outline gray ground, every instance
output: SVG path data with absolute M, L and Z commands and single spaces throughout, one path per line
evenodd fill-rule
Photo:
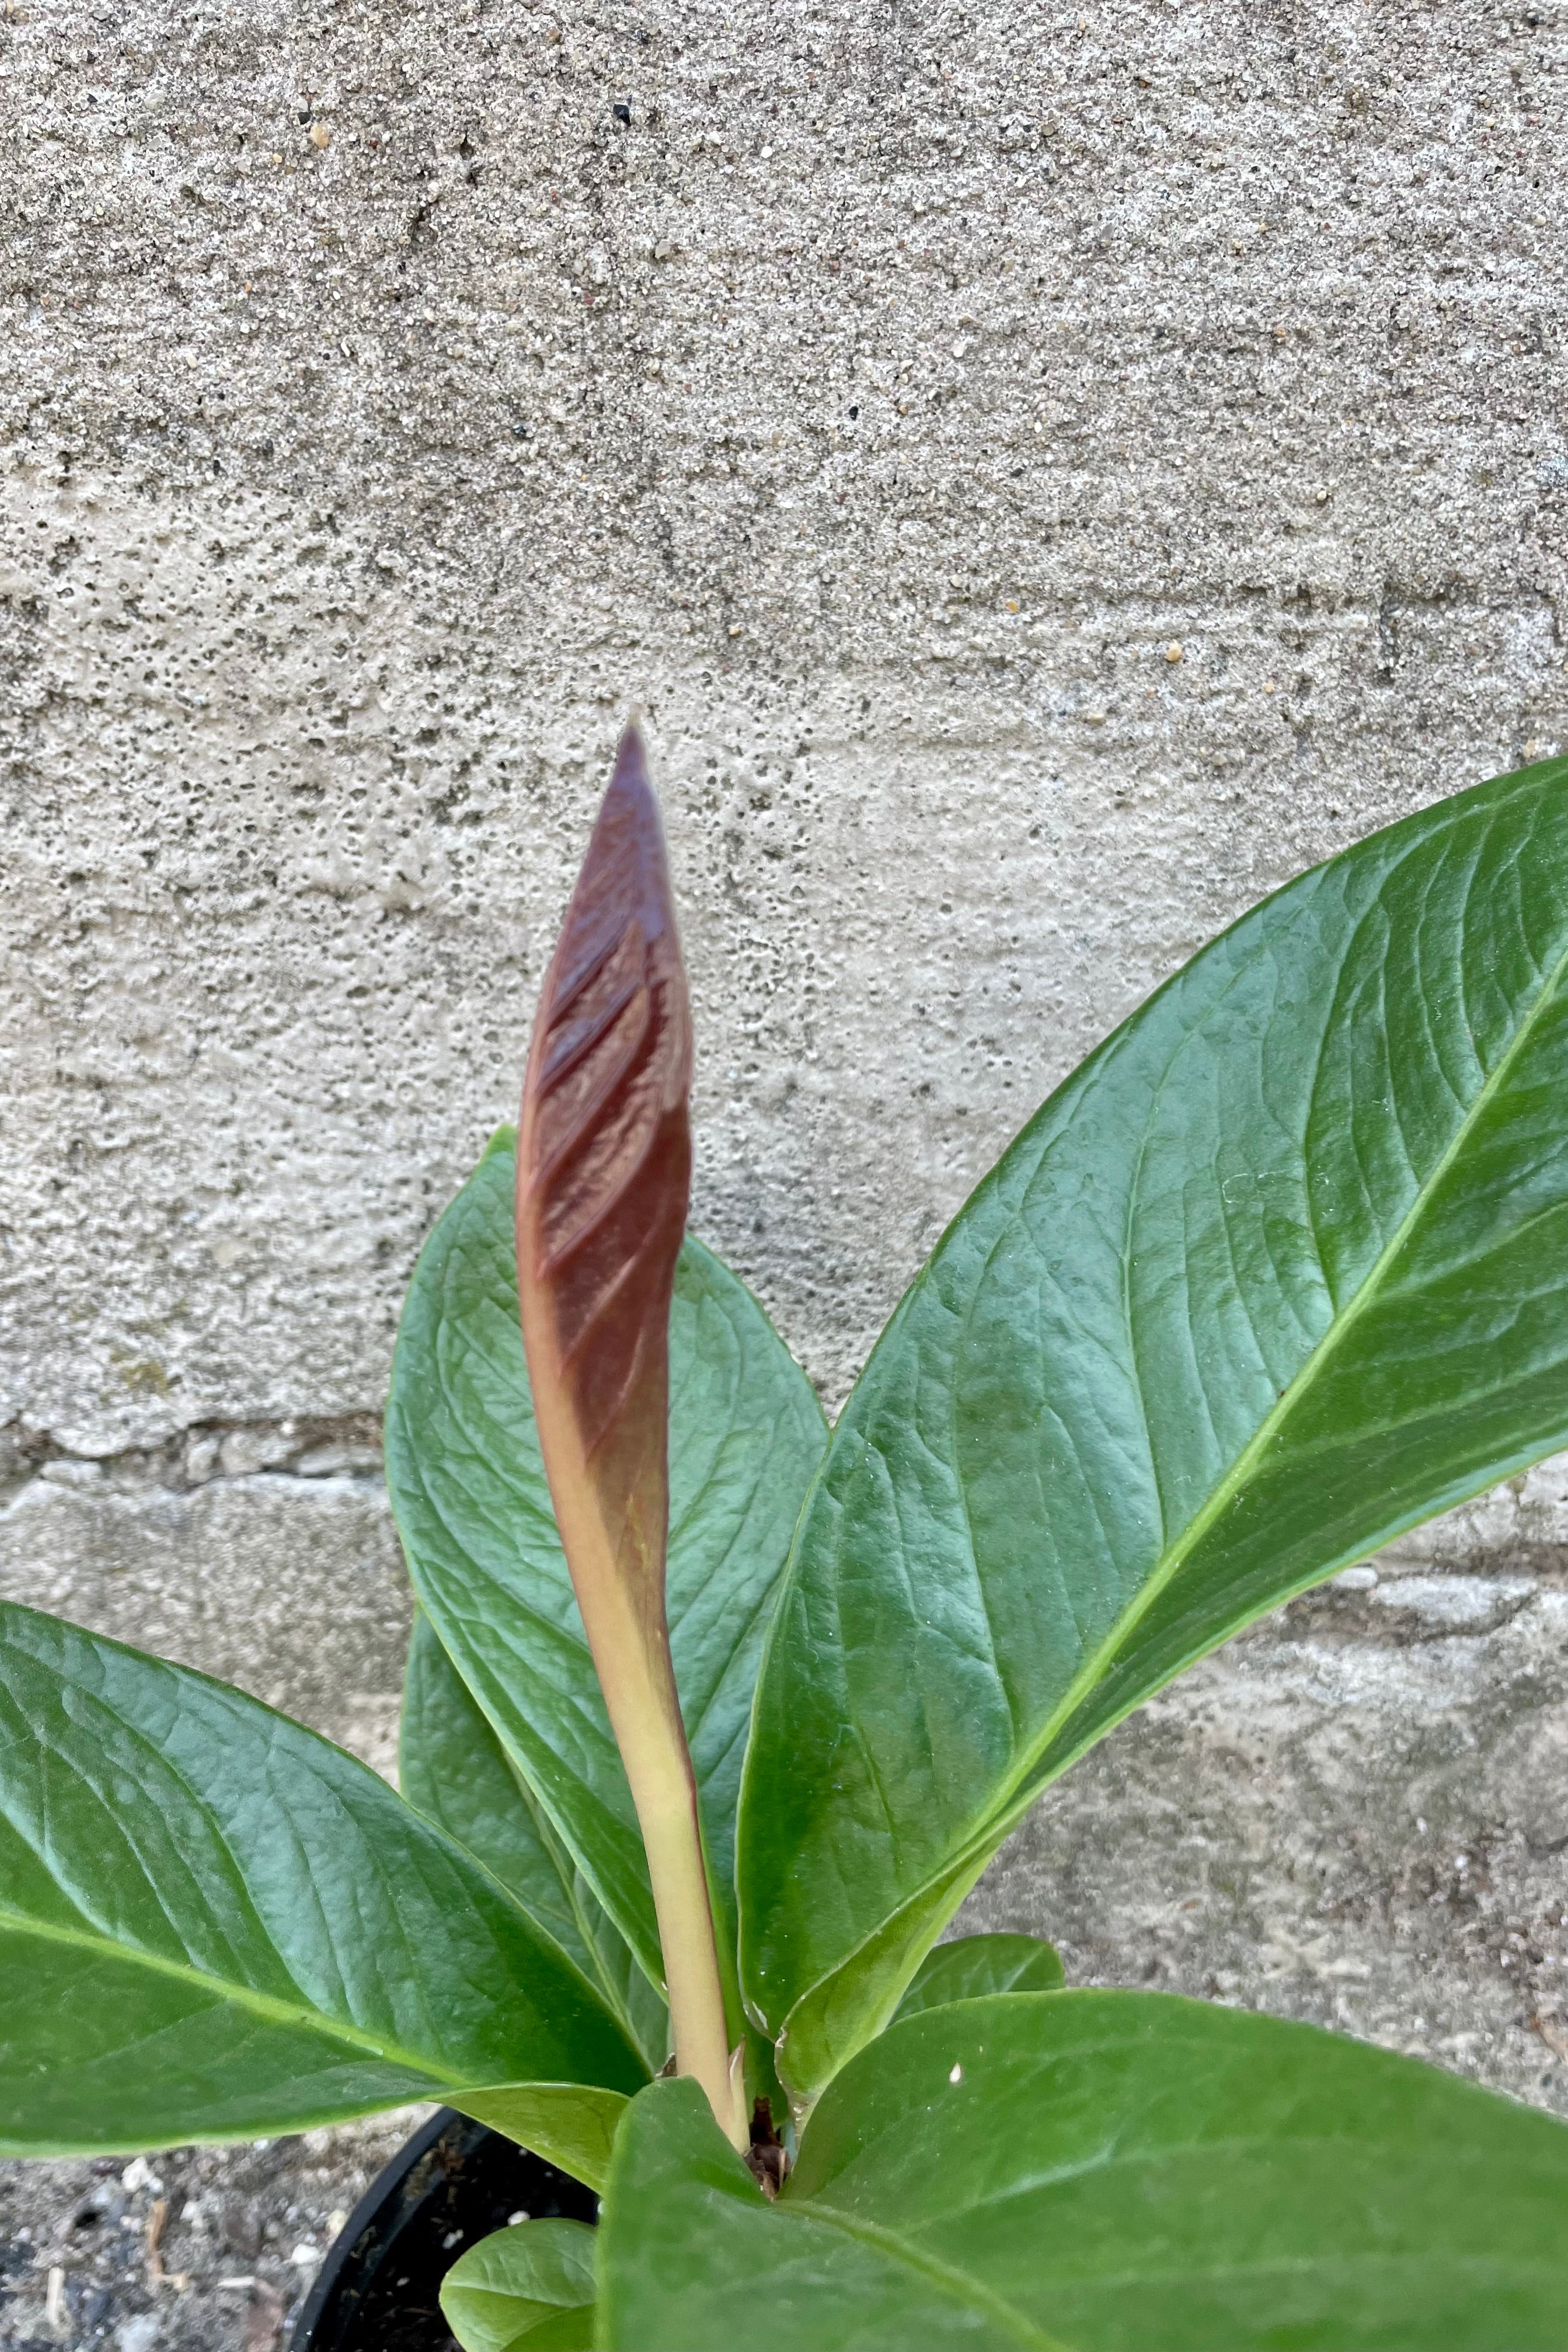
M 696 1225 L 753 1283 L 832 1403 L 934 1235 L 1030 1108 L 1143 992 L 1256 895 L 1379 822 L 1566 741 L 1563 331 L 1568 16 L 1559 0 L 613 0 L 591 13 L 479 0 L 0 0 L 0 1589 L 212 1666 L 388 1763 L 407 1612 L 374 1443 L 396 1309 L 419 1239 L 514 1097 L 541 965 L 624 709 L 643 703 L 679 867 L 700 1032 Z M 968 1916 L 1058 1934 L 1079 1979 L 1162 1982 L 1342 2023 L 1568 2110 L 1568 1477 L 1552 1466 L 1227 1650 L 1105 1743 L 997 1860 Z M 286 2302 L 373 2143 L 164 2160 L 170 2287 L 142 2277 L 150 2188 L 112 2220 L 71 2230 L 90 2170 L 5 2171 L 13 2226 L 0 2342 L 240 2345 L 253 2274 Z M 184 2219 L 188 2180 L 260 2224 L 232 2247 Z M 104 2243 L 132 2275 L 89 2284 Z
M 58 2346 L 112 2347 L 114 2352 L 278 2352 L 329 2243 L 370 2180 L 428 2110 L 408 2109 L 369 2124 L 227 2150 L 180 2149 L 148 2158 L 6 2167 L 0 2173 L 0 2273 L 6 2296 L 0 2307 L 0 2344 L 6 2352 L 58 2352 Z

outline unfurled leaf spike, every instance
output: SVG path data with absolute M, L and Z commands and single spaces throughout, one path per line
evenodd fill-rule
M 668 1514 L 668 1317 L 690 1186 L 691 1022 L 660 821 L 638 730 L 627 727 L 541 993 L 525 1081 L 519 1138 L 517 1223 L 520 1305 L 535 1414 L 555 1513 L 585 1630 L 642 1829 L 663 1950 L 677 2069 L 701 2081 L 721 2124 L 741 2147 L 748 2137 L 731 2073 L 693 1775 L 671 1664 L 665 1601 Z

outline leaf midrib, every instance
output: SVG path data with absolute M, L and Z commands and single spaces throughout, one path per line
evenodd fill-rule
M 389 2038 L 376 2036 L 306 2004 L 296 2005 L 267 1993 L 134 1946 L 118 1943 L 109 1937 L 45 1921 L 0 1906 L 0 1929 L 86 1951 L 119 1966 L 146 1969 L 236 2005 L 269 2022 L 301 2028 L 350 2048 L 425 2075 L 434 2084 L 450 2087 L 458 2078 Z

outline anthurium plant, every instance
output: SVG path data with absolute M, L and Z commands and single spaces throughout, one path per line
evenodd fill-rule
M 447 2319 L 469 2350 L 595 2345 L 640 2352 L 941 2352 L 941 2347 L 1542 2347 L 1568 2346 L 1568 2127 L 1420 2063 L 1304 2025 L 1144 1991 L 1068 1989 L 1050 1945 L 1019 1936 L 940 1939 L 992 1854 L 1053 1780 L 1142 1700 L 1243 1624 L 1568 1441 L 1568 761 L 1536 766 L 1461 793 L 1364 841 L 1266 900 L 1173 977 L 1046 1102 L 957 1216 L 898 1308 L 831 1433 L 805 1379 L 744 1286 L 686 1230 L 691 1024 L 658 810 L 635 731 L 625 738 L 542 992 L 517 1129 L 499 1132 L 420 1257 L 395 1349 L 386 1475 L 417 1598 L 396 1793 L 351 1758 L 240 1693 L 18 1606 L 0 1615 L 0 2143 L 35 2156 L 290 2132 L 414 2099 L 444 2100 L 556 2161 L 602 2194 L 600 2224 L 524 2221 L 466 2250 L 445 2282 Z

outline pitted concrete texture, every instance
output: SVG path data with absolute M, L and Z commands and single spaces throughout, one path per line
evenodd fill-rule
M 701 1037 L 697 1223 L 756 1284 L 834 1396 L 942 1222 L 1034 1102 L 1165 971 L 1263 888 L 1381 821 L 1568 736 L 1559 628 L 1568 463 L 1560 372 L 1563 13 L 1555 7 L 1194 5 L 611 8 L 125 5 L 9 4 L 4 22 L 4 578 L 8 1307 L 2 1409 L 89 1453 L 161 1440 L 193 1420 L 359 1412 L 380 1397 L 395 1309 L 419 1235 L 515 1096 L 534 986 L 622 713 L 644 703 L 679 868 Z
M 669 5 L 550 8 L 5 0 L 0 24 L 0 951 L 3 955 L 0 1409 L 20 1469 L 4 1538 L 4 1583 L 201 1658 L 384 1753 L 402 1602 L 374 1472 L 186 1459 L 187 1446 L 358 1427 L 380 1410 L 396 1310 L 420 1237 L 516 1097 L 534 989 L 623 712 L 643 706 L 679 867 L 700 1034 L 697 1226 L 757 1288 L 832 1402 L 942 1223 L 1036 1101 L 1163 975 L 1260 892 L 1380 822 L 1568 740 L 1561 624 L 1564 582 L 1563 7 L 1357 0 Z M 1008 1906 L 1061 1927 L 1060 1866 L 1076 1888 L 1070 1943 L 1096 1966 L 1143 1914 L 1114 1874 L 1092 1900 L 1071 1857 L 1166 1850 L 1170 1792 L 1243 1863 L 1321 1801 L 1315 1710 L 1364 1653 L 1382 1789 L 1440 1776 L 1463 1707 L 1432 1707 L 1376 1600 L 1333 1598 L 1218 1662 L 1117 1742 L 1002 1869 Z M 1529 1842 L 1500 1708 L 1531 1729 L 1560 1682 L 1547 1598 L 1495 1634 L 1453 1631 L 1430 1654 L 1473 1668 L 1478 1818 Z M 1373 1843 L 1352 1939 L 1388 1991 L 1363 2011 L 1378 2032 L 1490 2006 L 1452 1938 L 1401 1940 L 1397 1854 Z M 1180 1923 L 1182 1981 L 1235 1974 L 1239 1996 L 1321 2006 L 1318 1979 L 1268 1958 L 1247 1907 L 1307 1900 L 1283 1867 L 1233 1899 L 1216 1859 Z M 1436 1573 L 1559 1589 L 1563 1530 L 1516 1568 L 1495 1548 Z

